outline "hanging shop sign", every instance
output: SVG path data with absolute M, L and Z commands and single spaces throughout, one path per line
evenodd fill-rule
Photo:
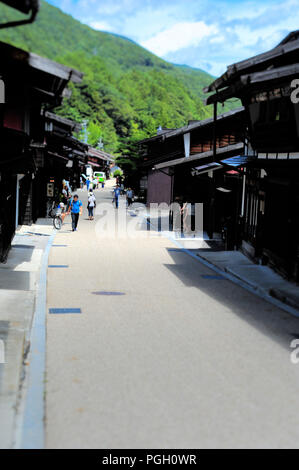
M 50 198 L 54 197 L 54 183 L 48 183 L 47 186 L 47 197 L 51 197 Z

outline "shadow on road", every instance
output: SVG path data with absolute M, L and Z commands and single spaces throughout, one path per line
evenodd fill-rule
M 247 291 L 241 287 L 226 279 L 213 279 L 213 271 L 194 259 L 183 250 L 177 249 L 176 250 L 168 249 L 168 253 L 172 257 L 174 264 L 164 265 L 183 282 L 185 286 L 198 288 L 200 301 L 200 292 L 211 297 L 217 302 L 221 304 L 244 321 L 264 335 L 279 343 L 284 348 L 290 349 L 290 342 L 295 338 L 299 338 L 299 320 L 291 315 L 275 306 Z M 209 279 L 202 277 L 211 274 Z M 214 329 L 217 330 L 217 324 Z

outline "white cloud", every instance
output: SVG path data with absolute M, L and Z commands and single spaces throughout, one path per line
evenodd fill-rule
M 102 31 L 113 32 L 114 30 L 113 26 L 111 26 L 108 22 L 104 21 L 92 21 L 88 23 L 91 28 Z
M 211 36 L 215 36 L 218 32 L 218 28 L 214 25 L 210 26 L 201 21 L 197 22 L 180 22 L 161 32 L 149 39 L 142 42 L 142 46 L 156 54 L 162 56 L 170 52 L 185 48 L 186 47 L 191 45 L 196 46 L 200 43 L 202 39 Z
M 258 3 L 251 1 L 252 2 L 247 2 L 242 5 L 241 3 L 238 4 L 233 8 L 226 9 L 224 15 L 227 21 L 236 20 L 243 20 L 248 19 L 248 20 L 256 18 L 261 15 L 265 13 L 269 7 L 269 3 Z
M 55 4 L 95 29 L 118 33 L 135 41 L 159 56 L 167 60 L 200 68 L 217 76 L 225 70 L 226 66 L 268 50 L 278 44 L 285 35 L 291 30 L 298 29 L 299 21 L 299 0 L 223 0 L 163 0 L 96 0 L 47 0 Z

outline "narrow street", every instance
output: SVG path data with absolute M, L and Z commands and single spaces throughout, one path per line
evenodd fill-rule
M 71 233 L 70 218 L 57 235 L 50 255 L 48 274 L 47 310 L 72 308 L 81 309 L 81 314 L 47 314 L 46 431 L 46 448 L 228 448 L 297 447 L 299 438 L 298 420 L 296 414 L 299 404 L 299 368 L 290 361 L 290 342 L 299 335 L 298 320 L 240 287 L 219 276 L 164 237 L 139 238 L 98 238 L 95 229 L 99 216 L 93 221 L 87 220 L 87 191 L 81 191 L 78 196 L 82 199 L 84 210 L 77 232 Z M 96 190 L 97 203 L 111 202 L 111 190 Z M 146 231 L 146 222 L 140 224 L 140 231 Z
M 258 2 L 245 0 L 201 1 L 163 1 L 27 0 L 0 0 L 0 450 L 17 450 L 22 464 L 32 461 L 31 450 L 96 450 L 82 453 L 82 466 L 123 465 L 138 470 L 139 465 L 211 465 L 215 454 L 225 466 L 222 454 L 204 450 L 253 449 L 299 449 L 299 0 Z M 50 462 L 52 452 L 38 453 L 32 458 L 39 467 Z M 79 454 L 72 451 L 67 464 L 79 463 Z M 232 467 L 231 452 L 224 452 Z

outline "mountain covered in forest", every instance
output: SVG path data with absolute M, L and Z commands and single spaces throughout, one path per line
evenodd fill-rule
M 85 74 L 82 84 L 76 86 L 70 85 L 73 90 L 72 97 L 55 111 L 61 115 L 79 122 L 86 118 L 89 122 L 88 131 L 89 144 L 96 146 L 102 136 L 106 151 L 123 156 L 132 154 L 134 142 L 153 135 L 159 126 L 173 128 L 185 125 L 190 120 L 203 119 L 211 116 L 211 109 L 203 105 L 204 96 L 202 89 L 214 79 L 210 75 L 200 70 L 185 66 L 179 66 L 164 61 L 127 38 L 109 33 L 97 31 L 83 24 L 42 0 L 38 18 L 34 24 L 0 31 L 0 40 L 80 70 Z M 20 13 L 0 3 L 0 22 L 8 21 L 21 17 Z

